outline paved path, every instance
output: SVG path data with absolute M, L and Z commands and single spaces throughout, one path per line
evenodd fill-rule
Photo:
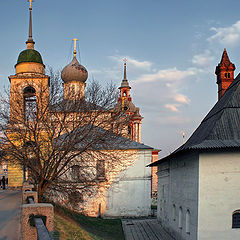
M 157 219 L 153 218 L 155 219 L 123 219 L 122 222 L 124 232 L 126 240 L 174 240 L 161 226 L 157 221 Z
M 20 240 L 20 221 L 21 201 L 21 193 L 20 191 L 16 191 L 0 190 L 0 240 Z

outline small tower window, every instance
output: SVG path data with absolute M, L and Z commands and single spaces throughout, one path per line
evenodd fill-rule
M 128 96 L 127 95 L 126 91 L 124 91 L 123 94 L 124 97 Z
M 128 126 L 128 134 L 131 135 L 131 126 Z
M 186 233 L 188 233 L 189 235 L 190 231 L 190 212 L 191 211 L 187 210 L 186 215 Z
M 36 119 L 37 106 L 36 101 L 36 92 L 34 88 L 30 86 L 29 86 L 25 88 L 23 92 L 24 104 L 24 117 L 27 122 L 29 120 L 32 121 Z
M 225 73 L 225 78 L 227 78 L 227 73 Z
M 228 78 L 230 78 L 230 73 L 228 73 Z
M 176 221 L 176 207 L 174 203 L 173 206 L 172 215 L 173 221 Z
M 96 176 L 98 180 L 105 180 L 105 161 L 103 160 L 97 160 L 96 170 L 97 176 Z
M 179 207 L 179 218 L 178 225 L 181 230 L 182 228 L 182 207 Z
M 232 217 L 232 228 L 240 228 L 240 210 L 237 210 L 233 212 Z

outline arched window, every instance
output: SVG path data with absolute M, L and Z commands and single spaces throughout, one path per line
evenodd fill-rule
M 227 78 L 227 73 L 225 73 L 225 78 Z
M 179 218 L 178 225 L 181 230 L 182 228 L 182 216 L 183 218 L 182 214 L 183 216 L 182 211 L 182 207 L 179 207 Z
M 96 176 L 98 180 L 105 180 L 105 160 L 97 160 L 96 169 L 97 176 Z
M 186 215 L 186 233 L 188 233 L 189 235 L 190 231 L 190 212 L 191 211 L 187 210 Z
M 75 94 L 75 85 L 72 85 L 71 89 L 71 93 L 73 97 Z
M 175 204 L 173 204 L 172 215 L 173 221 L 176 221 L 176 208 Z
M 228 73 L 228 78 L 230 78 L 230 73 Z
M 29 86 L 23 90 L 24 106 L 24 117 L 27 122 L 29 120 L 32 121 L 36 119 L 37 106 L 36 101 L 36 91 L 33 87 Z
M 124 91 L 123 94 L 124 97 L 128 96 L 127 95 L 126 91 Z
M 131 135 L 131 126 L 128 126 L 128 134 Z
M 232 217 L 232 228 L 240 228 L 240 210 L 237 210 L 233 212 Z

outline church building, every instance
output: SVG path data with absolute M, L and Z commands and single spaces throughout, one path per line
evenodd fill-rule
M 240 74 L 234 80 L 234 74 L 235 66 L 229 59 L 226 49 L 225 48 L 221 60 L 216 69 L 218 92 L 218 101 L 206 116 L 187 142 L 181 146 L 171 154 L 150 165 L 158 167 L 158 209 L 157 216 L 160 223 L 175 239 L 194 240 L 231 240 L 240 238 L 240 203 L 239 199 L 240 191 L 239 185 L 240 179 L 240 128 L 239 124 L 240 120 Z
M 91 216 L 99 216 L 99 214 L 110 217 L 119 216 L 127 216 L 131 217 L 142 216 L 148 216 L 151 212 L 151 193 L 152 187 L 151 169 L 144 167 L 152 162 L 152 155 L 155 159 L 158 151 L 148 146 L 141 143 L 141 126 L 143 118 L 140 113 L 139 108 L 134 105 L 130 94 L 131 88 L 127 79 L 127 66 L 125 60 L 124 67 L 123 79 L 119 88 L 119 97 L 114 109 L 124 112 L 129 117 L 130 122 L 126 129 L 126 134 L 117 138 L 125 138 L 125 144 L 113 144 L 108 149 L 104 150 L 106 154 L 116 155 L 121 158 L 120 163 L 116 162 L 115 166 L 110 166 L 115 170 L 113 174 L 107 162 L 90 159 L 91 167 L 94 165 L 96 174 L 93 178 L 100 184 L 91 188 L 91 194 L 82 192 L 78 192 L 74 196 L 78 198 L 72 203 L 60 194 L 51 192 L 53 196 L 58 202 L 69 206 L 69 203 L 73 209 L 84 213 Z M 32 36 L 32 1 L 30 1 L 30 7 L 29 36 L 26 43 L 27 48 L 20 53 L 15 68 L 16 71 L 14 75 L 9 76 L 10 85 L 10 120 L 23 119 L 23 121 L 33 121 L 35 117 L 34 113 L 44 108 L 40 103 L 49 105 L 46 116 L 52 117 L 50 113 L 55 113 L 59 110 L 53 105 L 49 104 L 51 79 L 45 72 L 45 66 L 43 62 L 41 54 L 35 50 L 35 43 Z M 85 96 L 85 88 L 87 83 L 88 73 L 87 69 L 78 62 L 76 54 L 76 38 L 72 61 L 62 70 L 61 75 L 63 86 L 63 104 L 72 101 L 81 101 Z M 13 162 L 8 161 L 8 188 L 14 188 L 21 187 L 24 180 L 28 178 L 28 172 L 24 167 Z M 66 173 L 64 178 L 75 180 L 77 189 L 78 185 L 78 180 L 82 177 L 80 172 L 83 166 L 79 164 L 81 156 L 76 156 L 74 163 Z M 20 105 L 19 114 L 16 114 L 16 110 L 13 105 L 20 101 Z M 10 133 L 12 138 L 14 138 L 14 131 L 11 129 Z M 76 112 L 69 110 L 69 115 Z M 101 174 L 97 171 L 101 168 Z M 100 131 L 107 131 L 106 129 L 102 130 L 98 129 Z M 97 154 L 96 150 L 93 154 Z

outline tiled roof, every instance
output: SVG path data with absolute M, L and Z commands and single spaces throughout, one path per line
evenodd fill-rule
M 75 133 L 77 137 L 78 135 L 79 142 L 74 141 L 75 145 L 71 148 L 80 150 L 78 149 L 84 148 L 91 143 L 91 147 L 88 149 L 95 150 L 118 150 L 141 149 L 153 149 L 152 147 L 142 144 L 121 136 L 110 131 L 89 124 L 74 130 L 74 135 Z M 69 134 L 64 134 L 59 137 L 55 139 L 55 143 L 61 145 L 62 148 L 64 144 L 64 142 L 69 142 L 69 138 L 73 136 L 73 133 Z M 94 139 L 98 139 L 97 141 Z

